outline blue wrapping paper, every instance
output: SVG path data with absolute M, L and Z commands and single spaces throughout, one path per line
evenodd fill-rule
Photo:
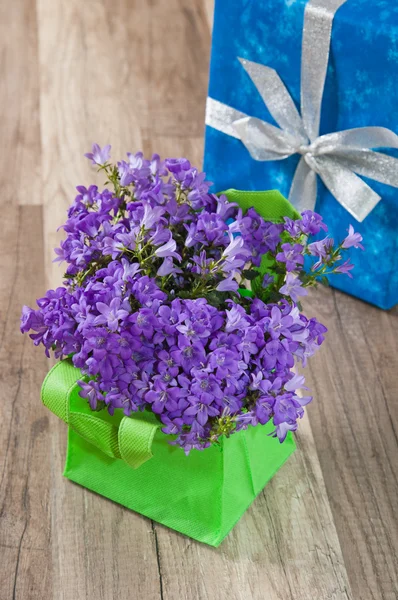
M 398 7 L 388 0 L 349 0 L 337 12 L 333 26 L 330 58 L 322 106 L 320 134 L 357 127 L 382 126 L 398 132 Z M 210 75 L 209 96 L 245 113 L 277 125 L 269 113 L 255 87 L 237 59 L 241 57 L 276 69 L 299 108 L 300 96 L 301 47 L 305 0 L 263 0 L 259 2 L 244 0 L 216 0 Z M 351 250 L 351 259 L 355 265 L 353 281 L 343 275 L 330 276 L 330 284 L 337 288 L 386 309 L 398 304 L 398 189 L 370 180 L 365 180 L 382 198 L 371 214 L 360 224 L 339 204 L 318 178 L 318 194 L 316 208 L 329 226 L 329 235 L 339 241 L 343 239 L 350 223 L 363 235 L 366 251 Z M 262 162 L 253 160 L 240 140 L 228 136 L 207 126 L 204 167 L 208 178 L 214 182 L 214 191 L 230 188 L 253 190 L 278 189 L 287 197 L 299 157 L 296 155 L 282 161 Z M 382 150 L 397 157 L 398 151 Z

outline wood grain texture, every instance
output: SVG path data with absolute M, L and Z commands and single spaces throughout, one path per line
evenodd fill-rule
M 53 249 L 61 235 L 55 232 L 54 223 L 61 223 L 73 193 L 74 185 L 92 180 L 93 173 L 83 155 L 94 141 L 112 144 L 113 156 L 123 157 L 125 152 L 143 148 L 148 153 L 161 151 L 167 156 L 197 147 L 191 154 L 192 161 L 201 158 L 210 34 L 200 2 L 188 4 L 181 0 L 126 1 L 82 2 L 75 0 L 57 4 L 49 0 L 37 0 L 41 88 L 41 122 L 45 246 L 48 281 L 60 283 L 60 270 L 52 265 Z M 94 178 L 99 184 L 104 180 L 99 176 Z
M 385 312 L 333 291 L 324 289 L 311 296 L 308 309 L 329 326 L 327 341 L 322 350 L 310 363 L 308 380 L 316 399 L 310 411 L 318 451 L 337 527 L 355 598 L 376 600 L 380 598 L 392 600 L 398 597 L 398 575 L 397 568 L 398 546 L 398 466 L 397 453 L 398 411 L 397 407 L 398 389 L 397 363 L 398 349 L 398 313 L 396 309 Z
M 1 238 L 0 321 L 2 339 L 0 353 L 0 600 L 130 600 L 211 600 L 215 598 L 235 600 L 390 600 L 397 598 L 397 469 L 397 379 L 398 311 L 385 313 L 328 289 L 310 297 L 305 307 L 329 326 L 328 342 L 310 364 L 309 377 L 316 398 L 309 410 L 313 433 L 309 421 L 304 421 L 297 437 L 299 449 L 268 485 L 219 549 L 204 546 L 137 515 L 62 478 L 66 441 L 66 426 L 41 406 L 38 392 L 48 366 L 42 352 L 17 332 L 21 304 L 33 304 L 47 286 L 59 285 L 63 271 L 52 263 L 53 249 L 62 234 L 55 233 L 74 194 L 75 185 L 101 181 L 82 156 L 94 141 L 113 144 L 112 157 L 121 157 L 126 150 L 159 153 L 163 156 L 185 155 L 199 165 L 203 154 L 203 128 L 213 0 L 99 0 L 56 2 L 49 0 L 17 0 L 0 8 L 0 53 L 3 76 L 0 91 L 7 159 L 1 166 L 3 229 Z
M 163 575 L 163 599 L 170 600 L 175 598 L 211 600 L 216 597 L 244 600 L 277 600 L 314 599 L 347 600 L 351 598 L 344 564 L 318 460 L 310 425 L 308 420 L 303 423 L 297 439 L 298 449 L 261 493 L 218 550 L 212 549 L 185 538 L 158 525 L 156 527 L 159 544 L 161 571 Z
M 1 196 L 9 203 L 28 205 L 38 205 L 41 201 L 41 189 L 40 182 L 41 174 L 40 151 L 39 110 L 39 73 L 37 55 L 37 31 L 35 2 L 31 0 L 13 0 L 13 2 L 0 2 L 0 105 L 2 109 L 0 115 L 1 140 L 3 153 L 0 165 L 0 178 Z
M 22 303 L 34 303 L 44 284 L 42 237 L 42 216 L 40 207 L 24 207 L 2 205 L 3 230 L 0 239 L 0 254 L 3 267 L 0 282 L 1 321 L 0 376 L 0 506 L 0 597 L 6 600 L 13 598 L 51 598 L 52 579 L 51 575 L 50 518 L 50 461 L 49 444 L 50 440 L 49 415 L 39 401 L 42 378 L 46 371 L 46 361 L 42 353 L 38 354 L 30 340 L 17 334 Z

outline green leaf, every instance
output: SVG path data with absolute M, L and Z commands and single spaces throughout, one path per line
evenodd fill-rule
M 329 281 L 327 277 L 326 276 L 322 276 L 320 279 L 321 283 L 327 287 L 329 287 Z
M 253 281 L 251 286 L 255 296 L 259 298 L 263 290 L 261 283 L 261 281 L 257 279 Z
M 229 297 L 229 294 L 225 292 L 221 292 L 213 291 L 204 295 L 204 297 L 208 302 L 208 303 L 217 308 L 221 308 Z
M 311 283 L 313 280 L 314 282 L 315 277 L 314 275 L 309 273 L 304 273 L 306 272 L 302 271 L 299 274 L 299 279 L 302 283 L 304 285 Z
M 178 297 L 184 299 L 188 299 L 192 297 L 192 293 L 189 289 L 189 291 L 184 290 L 180 290 L 179 292 L 178 290 Z
M 258 271 L 254 270 L 243 270 L 242 273 L 243 277 L 248 280 L 251 281 L 252 281 L 261 275 L 260 274 Z

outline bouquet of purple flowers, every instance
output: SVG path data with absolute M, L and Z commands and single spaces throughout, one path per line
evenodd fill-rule
M 67 262 L 64 286 L 47 292 L 38 302 L 38 310 L 24 307 L 21 322 L 21 332 L 28 332 L 36 345 L 41 344 L 58 358 L 69 357 L 84 375 L 80 393 L 94 411 L 122 409 L 127 416 L 145 409 L 157 415 L 165 434 L 175 434 L 171 443 L 180 445 L 187 454 L 193 448 L 202 449 L 240 430 L 274 421 L 273 435 L 283 442 L 289 430 L 295 430 L 311 397 L 299 394 L 305 379 L 292 370 L 296 362 L 304 364 L 323 342 L 326 326 L 303 314 L 299 301 L 317 281 L 325 281 L 329 273 L 350 273 L 351 263 L 341 261 L 345 248 L 360 247 L 361 237 L 350 228 L 347 237 L 337 247 L 329 237 L 313 242 L 310 237 L 328 229 L 318 214 L 307 210 L 297 220 L 286 217 L 282 223 L 267 222 L 252 207 L 244 213 L 237 203 L 230 202 L 225 195 L 211 195 L 206 177 L 183 158 L 163 161 L 156 154 L 148 161 L 139 152 L 114 165 L 109 162 L 109 145 L 103 149 L 96 145 L 88 156 L 106 177 L 106 189 L 79 186 L 64 227 L 66 238 L 57 250 L 57 260 Z M 305 256 L 313 263 L 304 271 Z

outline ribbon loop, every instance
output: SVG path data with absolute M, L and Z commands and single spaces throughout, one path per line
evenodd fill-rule
M 284 131 L 270 124 L 253 117 L 245 117 L 234 122 L 233 126 L 238 134 L 240 139 L 254 159 L 258 161 L 278 160 L 282 160 L 295 153 L 296 140 Z
M 133 418 L 124 417 L 120 425 L 118 433 L 118 438 L 121 457 L 128 465 L 134 469 L 139 467 L 153 456 L 151 450 L 153 439 L 158 427 L 152 423 L 142 420 L 137 420 Z
M 398 187 L 398 159 L 373 150 L 373 148 L 398 148 L 398 136 L 392 131 L 382 127 L 363 127 L 319 136 L 319 129 L 322 100 L 330 51 L 332 25 L 336 11 L 348 0 L 309 0 L 305 8 L 302 47 L 301 72 L 301 116 L 284 84 L 275 69 L 240 58 L 241 63 L 279 127 L 247 115 L 209 97 L 206 109 L 206 124 L 225 134 L 241 140 L 254 160 L 260 161 L 283 160 L 296 153 L 301 156 L 290 190 L 289 201 L 300 210 L 315 208 L 317 191 L 316 178 L 317 173 L 339 203 L 358 221 L 362 221 L 374 209 L 381 197 L 357 176 L 363 176 L 394 187 Z
M 83 378 L 81 371 L 73 366 L 69 360 L 62 360 L 52 368 L 43 382 L 41 394 L 43 403 L 57 416 L 67 423 L 70 428 L 109 457 L 123 459 L 131 468 L 136 469 L 153 456 L 151 450 L 152 442 L 159 425 L 156 421 L 148 421 L 141 418 L 123 416 L 119 428 L 93 414 L 70 411 L 72 396 L 79 391 L 78 380 Z
M 69 412 L 68 426 L 90 443 L 98 448 L 108 456 L 112 458 L 121 458 L 118 443 L 118 428 L 111 424 L 102 420 L 95 416 L 77 412 Z
M 303 126 L 302 120 L 293 100 L 277 72 L 273 69 L 263 65 L 239 58 L 239 60 L 259 92 L 270 113 L 281 129 L 298 139 L 298 143 L 308 143 L 308 138 Z

